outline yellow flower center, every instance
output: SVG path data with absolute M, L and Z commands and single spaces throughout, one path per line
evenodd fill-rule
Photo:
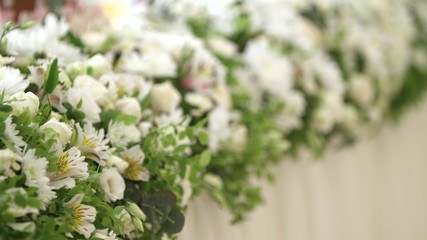
M 136 161 L 131 158 L 125 158 L 124 160 L 129 164 L 124 173 L 124 176 L 130 180 L 135 181 L 141 180 L 141 173 L 142 173 L 144 168 L 143 167 L 142 165 L 137 163 Z
M 96 146 L 94 142 L 92 142 L 94 141 L 90 139 L 85 136 L 83 136 L 83 141 L 82 145 L 87 146 L 93 149 L 97 147 Z
M 69 153 L 67 152 L 63 152 L 65 153 L 62 153 L 58 160 L 56 164 L 57 170 L 56 169 L 56 174 L 60 174 L 64 173 L 68 170 L 69 166 L 68 167 L 69 159 Z

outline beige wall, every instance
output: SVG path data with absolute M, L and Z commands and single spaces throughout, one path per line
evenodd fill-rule
M 396 127 L 387 127 L 377 137 L 363 141 L 353 148 L 331 153 L 322 161 L 315 161 L 308 159 L 298 162 L 287 161 L 282 164 L 276 186 L 265 186 L 266 203 L 248 217 L 248 221 L 238 226 L 229 226 L 229 217 L 206 198 L 199 199 L 193 202 L 187 215 L 187 223 L 180 239 L 187 240 L 327 240 L 427 240 L 427 101 L 414 110 Z

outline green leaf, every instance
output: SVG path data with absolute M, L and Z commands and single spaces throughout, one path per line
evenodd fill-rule
M 204 167 L 208 165 L 210 163 L 211 159 L 211 154 L 210 150 L 206 150 L 203 152 L 202 153 L 200 157 L 200 165 Z
M 56 59 L 54 59 L 52 63 L 48 68 L 44 86 L 44 90 L 45 94 L 47 94 L 52 93 L 58 84 L 59 83 L 59 79 L 58 60 Z
M 183 227 L 185 223 L 185 218 L 183 214 L 179 211 L 177 207 L 174 207 L 170 212 L 168 216 L 162 226 L 161 231 L 171 234 L 176 234 L 182 231 Z
M 207 145 L 208 143 L 208 139 L 209 141 L 208 135 L 207 133 L 202 131 L 203 132 L 200 132 L 198 136 L 199 138 L 199 140 L 202 145 Z

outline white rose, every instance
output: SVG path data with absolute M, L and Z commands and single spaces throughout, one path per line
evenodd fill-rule
M 180 94 L 174 87 L 170 82 L 165 82 L 163 83 L 154 85 L 152 89 L 151 97 L 152 101 L 152 107 L 155 111 L 162 112 L 170 112 L 175 109 L 176 109 L 179 104 L 181 100 L 181 96 Z
M 242 152 L 246 146 L 248 138 L 247 128 L 243 125 L 237 125 L 239 126 L 234 126 L 231 128 L 230 139 L 229 144 L 228 142 L 227 148 L 231 151 L 237 153 Z
M 314 124 L 314 128 L 318 131 L 322 133 L 327 133 L 331 131 L 334 125 L 335 121 L 333 115 L 329 109 L 325 107 L 321 107 L 316 110 L 314 116 L 314 121 L 313 119 Z
M 207 41 L 208 44 L 210 48 L 212 48 L 213 51 L 217 53 L 227 57 L 231 57 L 237 54 L 237 46 L 232 42 L 222 37 L 210 37 Z
M 62 146 L 65 146 L 68 142 L 69 144 L 73 131 L 72 133 L 72 128 L 67 124 L 63 122 L 58 121 L 56 118 L 51 118 L 49 121 L 42 125 L 39 129 L 42 133 L 43 131 L 46 136 L 51 138 L 55 138 L 61 142 Z
M 23 92 L 19 92 L 17 93 L 16 93 L 10 97 L 11 102 L 10 105 L 13 108 L 12 113 L 13 115 L 17 116 L 21 114 L 26 110 L 24 109 L 28 109 L 31 116 L 32 117 L 33 117 L 37 114 L 39 106 L 39 98 L 34 94 L 30 92 L 25 93 Z
M 374 87 L 373 86 L 371 80 L 363 76 L 359 75 L 351 79 L 350 86 L 350 95 L 353 100 L 358 104 L 362 106 L 368 106 L 373 102 L 375 95 Z
M 232 102 L 230 94 L 226 85 L 225 84 L 221 84 L 216 87 L 215 87 L 211 93 L 212 98 L 213 98 L 218 105 L 221 106 L 226 109 L 230 109 L 232 104 Z
M 106 162 L 106 166 L 111 167 L 115 167 L 119 173 L 123 173 L 128 167 L 129 165 L 126 161 L 119 157 L 115 155 L 111 155 L 111 156 Z
M 74 82 L 74 86 L 75 88 L 84 89 L 88 89 L 91 94 L 91 95 L 96 102 L 97 104 L 102 106 L 108 103 L 109 99 L 108 94 L 109 96 L 109 92 L 107 88 L 102 84 L 95 79 L 90 76 L 86 75 L 82 75 L 82 76 L 77 77 Z
M 125 188 L 126 186 L 124 180 L 116 168 L 107 168 L 103 170 L 101 175 L 99 179 L 100 179 L 100 183 L 105 193 L 105 197 L 108 202 L 114 202 L 118 200 L 123 199 L 124 195 Z
M 66 70 L 66 72 L 71 79 L 75 79 L 76 77 L 80 75 L 84 75 L 86 73 L 86 69 L 87 67 L 85 62 L 78 61 L 67 65 Z
M 104 74 L 110 71 L 111 71 L 111 64 L 108 59 L 105 56 L 98 54 L 89 59 L 87 62 L 88 67 L 90 67 L 92 71 L 91 75 L 95 77 L 96 78 L 98 78 Z
M 200 116 L 211 109 L 213 106 L 213 104 L 211 100 L 207 97 L 199 94 L 193 93 L 189 93 L 185 95 L 185 101 L 191 105 L 196 107 L 198 109 L 192 110 L 192 115 L 196 116 Z
M 139 103 L 136 98 L 124 97 L 126 98 L 122 98 L 116 101 L 115 105 L 116 109 L 122 113 L 133 116 L 135 116 L 137 121 L 140 120 L 140 119 L 142 115 L 142 111 Z

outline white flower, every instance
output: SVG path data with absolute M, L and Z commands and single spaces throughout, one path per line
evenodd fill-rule
M 102 187 L 105 193 L 105 197 L 108 202 L 115 202 L 115 201 L 123 199 L 126 186 L 124 180 L 116 168 L 104 168 L 99 178 L 101 187 Z
M 28 214 L 33 214 L 38 215 L 39 213 L 39 209 L 33 207 L 27 206 L 24 207 L 17 204 L 16 204 L 15 200 L 17 196 L 19 196 L 27 198 L 28 196 L 27 192 L 21 187 L 22 188 L 11 188 L 6 190 L 7 195 L 12 197 L 11 201 L 9 201 L 8 206 L 6 212 L 16 218 L 25 216 Z
M 125 97 L 125 98 L 118 99 L 115 104 L 116 109 L 122 113 L 126 114 L 127 115 L 135 116 L 136 117 L 136 121 L 140 120 L 140 119 L 142 115 L 142 111 L 139 102 L 134 98 L 129 97 Z
M 230 93 L 226 85 L 224 84 L 217 84 L 219 85 L 215 86 L 210 93 L 211 96 L 217 104 L 217 105 L 226 109 L 230 109 L 232 106 L 232 102 Z
M 93 96 L 89 90 L 85 89 L 74 88 L 70 88 L 67 92 L 66 100 L 69 103 L 75 108 L 81 111 L 85 114 L 85 121 L 91 123 L 96 123 L 100 121 L 100 116 L 101 110 L 99 106 L 97 104 Z M 80 102 L 81 102 L 81 107 L 77 108 Z
M 25 185 L 29 187 L 38 187 L 37 193 L 39 198 L 42 202 L 45 208 L 50 201 L 56 197 L 55 193 L 49 185 L 50 181 L 47 175 L 47 167 L 48 163 L 46 158 L 39 158 L 35 156 L 35 149 L 29 149 L 22 158 L 22 173 L 25 174 L 26 180 Z
M 284 101 L 284 106 L 282 110 L 273 118 L 277 126 L 284 132 L 289 132 L 289 131 L 300 127 L 302 123 L 302 115 L 305 109 L 305 105 L 306 105 L 304 96 L 300 93 L 296 91 L 292 91 L 284 95 L 281 100 Z
M 27 232 L 31 233 L 35 231 L 35 223 L 33 222 L 24 222 L 20 223 L 9 223 L 6 225 L 17 231 Z
M 111 144 L 114 146 L 119 147 L 126 147 L 130 143 L 135 143 L 140 141 L 141 139 L 141 135 L 139 131 L 134 124 L 129 125 L 125 125 L 123 122 L 119 121 L 117 122 L 110 122 L 108 128 L 108 133 L 107 135 Z
M 133 221 L 134 218 L 131 215 L 127 210 L 123 209 L 121 213 L 120 213 L 115 217 L 119 219 L 121 223 L 119 226 L 119 232 L 122 234 L 127 236 L 128 238 L 133 239 L 139 236 L 140 234 L 134 224 Z
M 23 92 L 29 85 L 29 81 L 23 78 L 18 69 L 16 69 L 8 67 L 0 67 L 0 94 L 4 93 L 5 99 L 7 99 L 11 96 L 19 92 Z
M 373 86 L 372 81 L 364 76 L 360 75 L 358 75 L 351 79 L 349 89 L 349 93 L 351 97 L 355 102 L 361 106 L 367 107 L 368 106 L 373 102 L 375 95 L 375 90 Z
M 208 130 L 209 142 L 208 144 L 210 149 L 215 152 L 219 150 L 222 143 L 229 138 L 230 134 L 229 124 L 230 118 L 230 113 L 223 108 L 217 107 L 209 113 L 208 120 L 209 118 L 208 125 Z
M 93 237 L 97 239 L 108 240 L 115 240 L 117 239 L 117 235 L 113 232 L 115 231 L 107 231 L 110 229 L 103 229 L 101 230 L 96 230 L 94 235 Z
M 96 78 L 98 78 L 104 74 L 110 71 L 111 71 L 111 64 L 107 58 L 103 55 L 99 54 L 97 54 L 88 60 L 87 59 L 87 64 L 90 69 L 91 67 L 92 73 L 90 74 Z
M 74 138 L 75 138 L 75 146 L 77 146 L 81 152 L 81 154 L 87 158 L 92 160 L 96 162 L 102 166 L 106 163 L 104 162 L 109 158 L 108 149 L 108 144 L 109 140 L 105 138 L 104 130 L 102 129 L 98 131 L 90 124 L 85 124 L 83 129 L 76 123 L 74 134 L 76 134 Z
M 108 96 L 109 92 L 107 88 L 102 84 L 98 81 L 92 77 L 87 75 L 81 75 L 83 76 L 78 76 L 74 81 L 74 82 L 73 86 L 78 89 L 87 89 L 90 93 L 92 98 L 95 100 L 98 105 L 102 106 L 108 103 L 110 99 L 109 98 Z
M 57 141 L 61 143 L 62 146 L 65 146 L 68 142 L 69 144 L 72 134 L 72 128 L 67 124 L 63 122 L 58 121 L 56 118 L 51 118 L 51 119 L 41 126 L 40 125 L 39 131 L 44 133 L 47 137 L 56 139 Z
M 150 176 L 149 175 L 149 171 L 143 166 L 144 158 L 145 160 L 145 155 L 141 150 L 138 145 L 135 146 L 126 150 L 121 153 L 120 152 L 120 157 L 124 159 L 128 164 L 129 165 L 127 169 L 125 170 L 124 175 L 127 179 L 134 181 L 148 181 Z
M 223 56 L 228 57 L 232 57 L 236 55 L 238 50 L 237 45 L 230 41 L 225 38 L 216 36 L 215 37 L 211 37 L 207 39 L 207 43 L 209 47 L 213 49 L 213 51 Z
M 38 113 L 39 103 L 39 99 L 36 95 L 31 92 L 23 93 L 25 92 L 18 92 L 11 96 L 9 100 L 10 102 L 11 107 L 13 108 L 12 113 L 13 115 L 17 116 L 21 114 L 22 114 L 27 108 L 29 112 L 31 117 L 33 117 Z
M 125 94 L 129 96 L 136 96 L 139 101 L 141 101 L 145 99 L 151 91 L 152 83 L 145 80 L 142 76 L 129 74 L 116 74 L 114 79 L 116 84 L 118 88 L 118 95 L 121 96 Z
M 95 229 L 94 223 L 97 213 L 95 208 L 91 206 L 87 205 L 81 203 L 84 197 L 84 194 L 77 194 L 69 201 L 63 204 L 64 206 L 72 209 L 73 210 L 71 223 L 69 223 L 69 227 L 74 231 L 82 235 L 87 239 L 91 236 Z
M 196 107 L 196 109 L 193 109 L 191 113 L 195 116 L 200 116 L 207 112 L 208 111 L 213 107 L 213 104 L 211 100 L 207 97 L 203 95 L 195 93 L 189 93 L 185 95 L 185 101 L 189 104 Z
M 56 165 L 56 171 L 49 174 L 51 183 L 50 182 L 50 186 L 55 189 L 58 189 L 62 187 L 71 188 L 75 187 L 75 178 L 82 179 L 86 179 L 89 177 L 88 168 L 88 163 L 84 162 L 84 158 L 81 154 L 80 150 L 76 147 L 73 147 L 67 151 L 62 153 L 57 160 Z
M 294 83 L 293 80 L 293 70 L 290 61 L 284 56 L 279 55 L 279 53 L 270 48 L 267 39 L 261 38 L 250 42 L 244 54 L 244 58 L 248 65 L 255 73 L 257 75 L 259 84 L 262 89 L 277 97 L 281 96 L 291 89 Z
M 125 160 L 120 157 L 119 157 L 115 155 L 111 155 L 109 159 L 106 162 L 106 166 L 109 167 L 115 167 L 119 173 L 123 174 L 128 167 L 129 165 Z
M 139 129 L 142 137 L 144 138 L 145 137 L 150 133 L 153 128 L 153 124 L 150 122 L 141 122 L 138 126 Z
M 88 49 L 95 52 L 99 51 L 102 45 L 107 39 L 107 37 L 108 37 L 106 33 L 96 32 L 90 31 L 88 32 L 83 32 L 85 33 L 81 34 L 81 38 L 85 45 Z
M 12 122 L 12 118 L 10 115 L 5 121 L 5 129 L 3 134 L 6 139 L 10 141 L 13 145 L 15 149 L 15 151 L 21 151 L 26 145 L 26 144 L 22 139 L 22 137 L 18 135 L 20 131 L 16 130 L 16 124 L 13 124 Z
M 227 149 L 228 149 L 232 152 L 237 153 L 242 152 L 245 148 L 248 140 L 248 136 L 247 129 L 244 125 L 235 125 L 237 126 L 232 126 L 230 129 L 230 140 L 227 144 Z
M 122 57 L 123 61 L 121 68 L 126 71 L 133 73 L 141 73 L 149 77 L 172 77 L 176 75 L 176 64 L 168 53 L 159 49 L 148 49 L 142 54 L 136 53 L 136 52 L 128 54 Z
M 8 177 L 12 177 L 16 175 L 15 172 L 20 170 L 20 159 L 19 155 L 18 155 L 9 149 L 3 149 L 5 150 L 0 150 L 0 175 L 2 175 Z
M 152 103 L 152 107 L 155 111 L 160 112 L 170 112 L 178 107 L 179 104 L 181 100 L 181 96 L 180 94 L 170 82 L 166 82 L 159 84 L 155 84 L 152 89 L 151 96 Z

